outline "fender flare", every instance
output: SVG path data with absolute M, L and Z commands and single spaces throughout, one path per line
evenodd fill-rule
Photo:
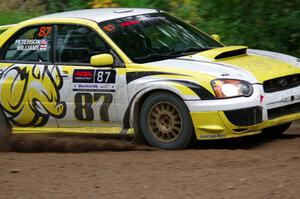
M 183 101 L 190 100 L 200 100 L 215 99 L 215 96 L 203 87 L 191 81 L 179 80 L 169 79 L 171 80 L 160 80 L 156 81 L 148 82 L 142 85 L 140 89 L 136 89 L 138 90 L 134 95 L 130 97 L 130 101 L 127 109 L 124 115 L 123 123 L 123 127 L 128 129 L 129 128 L 134 127 L 135 117 L 136 111 L 136 105 L 141 102 L 139 101 L 144 97 L 154 92 L 164 91 L 172 93 L 180 97 Z M 179 87 L 187 89 L 185 90 L 179 89 L 181 88 Z

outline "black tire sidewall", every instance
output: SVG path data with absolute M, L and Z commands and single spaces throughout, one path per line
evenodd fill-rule
M 191 120 L 190 113 L 184 102 L 177 96 L 173 94 L 167 93 L 154 93 L 147 98 L 144 103 L 141 109 L 140 116 L 140 120 L 141 130 L 144 137 L 150 145 L 160 148 L 165 149 L 182 149 L 187 147 L 191 140 L 193 136 L 194 130 L 193 124 Z M 160 142 L 159 140 L 152 135 L 148 122 L 148 118 L 149 112 L 155 104 L 165 102 L 172 104 L 178 111 L 181 115 L 182 121 L 182 131 L 178 137 L 174 141 L 167 143 Z
M 287 123 L 276 126 L 271 127 L 264 129 L 263 129 L 262 133 L 268 135 L 280 136 L 281 135 L 291 126 L 292 122 L 288 123 Z

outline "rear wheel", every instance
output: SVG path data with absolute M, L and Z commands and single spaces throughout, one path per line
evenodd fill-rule
M 264 129 L 263 129 L 262 133 L 269 135 L 279 136 L 283 134 L 290 126 L 293 123 L 288 123 L 280 125 L 271 127 Z
M 141 130 L 144 137 L 149 144 L 155 147 L 166 149 L 182 149 L 187 147 L 193 137 L 193 125 L 191 120 L 189 111 L 184 103 L 180 98 L 175 95 L 168 93 L 155 93 L 148 97 L 145 101 L 142 107 L 140 117 Z
M 11 128 L 3 112 L 1 106 L 0 109 L 0 151 L 8 151 L 9 149 L 9 138 L 11 135 Z

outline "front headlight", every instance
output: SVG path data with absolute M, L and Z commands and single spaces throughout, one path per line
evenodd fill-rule
M 216 79 L 211 82 L 212 87 L 215 93 L 217 98 L 229 98 L 233 97 L 246 96 L 246 97 L 252 95 L 253 91 L 253 88 L 251 84 L 245 81 L 240 80 L 228 79 Z

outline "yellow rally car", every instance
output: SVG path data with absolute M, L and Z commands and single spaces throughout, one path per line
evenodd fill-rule
M 265 131 L 284 132 L 292 122 L 300 118 L 300 62 L 298 58 L 278 53 L 249 49 L 244 46 L 224 46 L 214 37 L 208 35 L 164 11 L 152 9 L 97 9 L 66 12 L 48 15 L 29 20 L 16 25 L 2 26 L 0 29 L 5 30 L 0 37 L 0 130 L 2 135 L 9 133 L 75 133 L 90 134 L 103 133 L 124 135 L 129 134 L 141 135 L 150 145 L 166 149 L 176 149 L 185 148 L 193 139 L 204 140 L 230 138 L 257 134 Z

